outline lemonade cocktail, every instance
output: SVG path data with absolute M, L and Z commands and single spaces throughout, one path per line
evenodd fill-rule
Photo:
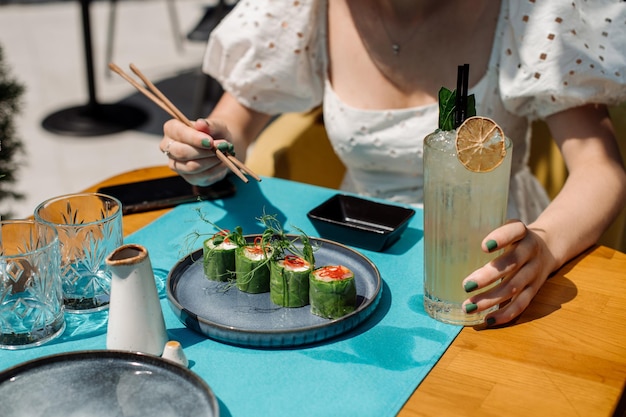
M 459 162 L 455 145 L 457 132 L 438 130 L 425 138 L 424 145 L 424 229 L 425 249 L 424 306 L 429 315 L 440 321 L 460 325 L 473 325 L 482 323 L 491 310 L 468 315 L 462 308 L 462 302 L 470 296 L 464 290 L 462 282 L 470 273 L 489 262 L 496 254 L 482 252 L 481 243 L 487 234 L 503 224 L 506 218 L 512 148 L 510 140 L 504 137 L 505 156 L 496 167 L 486 172 L 474 172 Z

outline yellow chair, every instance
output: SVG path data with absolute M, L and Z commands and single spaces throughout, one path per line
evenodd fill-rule
M 254 171 L 260 175 L 289 179 L 310 184 L 334 188 L 339 188 L 345 171 L 345 167 L 334 152 L 326 134 L 323 121 L 321 108 L 317 108 L 307 113 L 291 113 L 282 115 L 266 127 L 253 146 L 246 159 L 246 164 Z
M 532 171 L 546 189 L 551 199 L 559 192 L 567 176 L 567 171 L 559 150 L 551 139 L 547 126 L 542 122 L 536 122 L 533 126 L 533 132 L 530 165 Z M 626 253 L 626 210 L 625 208 L 598 242 Z M 614 125 L 622 157 L 626 162 L 626 102 L 618 106 L 610 107 L 609 111 Z
M 333 188 L 338 188 L 345 172 L 345 168 L 334 152 L 328 140 L 324 127 L 321 109 L 317 108 L 307 113 L 291 113 L 280 116 L 264 130 L 249 153 L 245 163 L 260 175 L 289 179 L 301 182 Z M 548 195 L 552 198 L 558 193 L 567 177 L 567 172 L 559 150 L 551 139 L 547 126 L 542 122 L 537 122 L 533 126 L 532 151 L 530 161 L 531 170 L 547 190 Z M 626 253 L 626 208 L 598 242 Z M 609 109 L 615 126 L 622 155 L 626 161 L 626 103 Z

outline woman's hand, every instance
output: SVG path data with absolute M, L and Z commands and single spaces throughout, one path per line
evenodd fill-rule
M 490 326 L 509 322 L 519 315 L 530 303 L 550 274 L 578 254 L 595 243 L 623 208 L 626 201 L 626 174 L 606 105 L 586 105 L 565 110 L 547 117 L 546 121 L 554 139 L 560 149 L 568 170 L 567 180 L 559 193 L 537 219 L 526 228 L 520 221 L 512 221 L 491 232 L 482 243 L 484 251 L 504 249 L 503 253 L 490 263 L 469 275 L 463 282 L 464 286 L 470 293 L 463 306 L 470 315 L 499 304 L 501 309 L 488 315 L 486 322 Z M 503 281 L 482 294 L 472 296 L 471 292 L 477 289 L 484 288 L 499 279 Z
M 550 273 L 555 267 L 555 262 L 544 241 L 541 231 L 526 227 L 521 221 L 512 220 L 487 235 L 481 244 L 484 252 L 492 252 L 503 249 L 502 254 L 484 266 L 470 274 L 463 282 L 463 286 L 468 293 L 484 288 L 500 280 L 501 282 L 484 293 L 469 297 L 463 304 L 464 310 L 470 314 L 474 314 L 490 308 L 496 305 L 500 305 L 500 309 L 489 315 L 485 322 L 489 326 L 510 322 L 524 311 L 546 280 Z
M 169 120 L 164 125 L 164 136 L 159 146 L 162 152 L 169 157 L 169 167 L 186 179 L 189 183 L 200 186 L 206 186 L 214 183 L 224 178 L 228 174 L 228 169 L 217 157 L 215 153 L 216 148 L 237 157 L 244 163 L 248 147 L 256 138 L 272 117 L 245 107 L 226 91 L 215 106 L 208 119 L 199 119 L 193 122 L 193 128 L 186 125 L 176 120 Z
M 169 167 L 192 184 L 200 186 L 206 186 L 214 183 L 224 178 L 227 174 L 228 170 L 217 157 L 215 153 L 216 148 L 227 152 L 232 151 L 231 136 L 229 131 L 224 124 L 213 120 L 199 119 L 193 122 L 194 128 L 190 127 L 177 120 L 169 120 L 164 125 L 164 136 L 160 144 L 160 149 L 169 159 Z

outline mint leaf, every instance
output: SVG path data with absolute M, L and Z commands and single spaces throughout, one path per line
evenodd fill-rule
M 476 107 L 475 98 L 474 94 L 472 94 L 468 96 L 467 101 L 466 118 L 472 117 L 477 115 L 476 111 Z
M 439 128 L 444 131 L 454 130 L 454 115 L 456 92 L 451 91 L 444 87 L 442 87 L 439 91 L 438 97 L 439 101 Z
M 456 108 L 455 104 L 456 100 L 456 90 L 451 91 L 444 87 L 439 90 L 438 98 L 439 100 L 439 128 L 444 131 L 448 131 L 455 130 L 455 114 Z M 466 117 L 471 117 L 476 115 L 475 97 L 473 94 L 468 96 L 467 102 Z

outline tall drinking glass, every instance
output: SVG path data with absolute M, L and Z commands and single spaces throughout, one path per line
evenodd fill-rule
M 55 197 L 41 203 L 34 211 L 35 220 L 53 227 L 58 231 L 61 255 L 61 275 L 63 282 L 64 303 L 66 311 L 72 313 L 92 312 L 108 308 L 110 296 L 111 273 L 105 262 L 107 255 L 123 244 L 122 215 L 122 204 L 116 199 L 107 195 L 96 193 L 81 193 Z
M 505 139 L 506 156 L 500 165 L 488 172 L 473 172 L 461 164 L 457 158 L 455 146 L 456 132 L 438 130 L 424 138 L 424 241 L 425 248 L 424 307 L 430 316 L 440 321 L 458 325 L 475 325 L 484 322 L 485 316 L 496 308 L 473 314 L 466 314 L 461 305 L 468 296 L 462 285 L 462 280 L 475 270 L 489 262 L 496 254 L 486 254 L 481 249 L 481 242 L 487 234 L 504 223 L 506 216 L 511 163 L 512 145 L 509 139 Z

